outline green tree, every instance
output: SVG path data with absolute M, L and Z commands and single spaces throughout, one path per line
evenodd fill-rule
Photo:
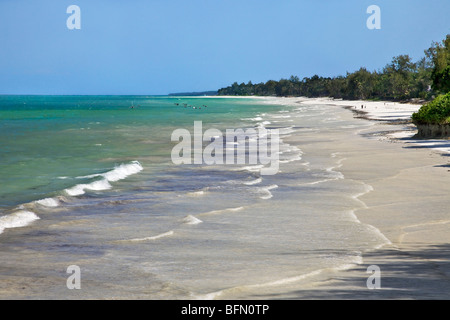
M 391 63 L 386 66 L 382 72 L 387 76 L 382 78 L 384 82 L 383 86 L 386 91 L 386 97 L 394 99 L 406 99 L 411 97 L 413 79 L 413 75 L 416 71 L 416 64 L 412 62 L 411 56 L 407 55 L 401 55 L 393 58 Z
M 340 99 L 345 97 L 348 90 L 347 85 L 347 79 L 341 75 L 330 80 L 327 84 L 327 89 L 331 97 Z
M 450 34 L 448 34 L 444 40 L 440 43 L 434 42 L 430 48 L 426 52 L 432 60 L 434 65 L 433 70 L 431 75 L 432 81 L 432 86 L 434 90 L 445 93 L 450 91 Z
M 433 64 L 426 56 L 416 63 L 416 71 L 413 75 L 412 92 L 412 96 L 417 98 L 426 99 L 430 98 L 432 94 L 432 82 L 431 78 L 433 67 L 432 69 Z
M 375 84 L 375 80 L 371 72 L 368 71 L 364 68 L 360 68 L 359 70 L 351 74 L 347 74 L 347 80 L 346 97 L 352 99 L 366 99 L 371 97 Z

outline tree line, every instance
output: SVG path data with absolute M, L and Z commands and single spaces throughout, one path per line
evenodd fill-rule
M 328 77 L 323 77 L 316 75 L 312 77 L 306 77 L 300 80 L 298 76 L 292 76 L 288 79 L 275 80 L 254 84 L 250 80 L 247 84 L 235 82 L 230 86 L 218 90 L 218 95 L 230 95 L 249 96 L 253 95 L 264 96 L 294 96 L 317 97 L 329 97 L 356 100 L 395 100 L 399 101 L 415 99 L 430 100 L 438 94 L 450 91 L 450 34 L 441 42 L 433 42 L 430 48 L 424 51 L 425 56 L 415 63 L 409 55 L 400 55 L 395 57 L 383 69 L 376 71 L 370 71 L 363 67 L 352 73 L 347 72 L 346 76 Z

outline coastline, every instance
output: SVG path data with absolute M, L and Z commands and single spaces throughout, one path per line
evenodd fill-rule
M 419 106 L 390 105 L 385 103 L 321 99 L 255 97 L 240 104 L 238 100 L 220 101 L 224 105 L 238 103 L 247 114 L 230 117 L 228 125 L 233 126 L 240 117 L 244 125 L 264 125 L 283 128 L 281 159 L 283 163 L 281 175 L 256 179 L 247 168 L 242 176 L 233 170 L 224 179 L 225 189 L 199 189 L 209 171 L 196 171 L 200 179 L 194 179 L 190 170 L 171 173 L 175 182 L 191 180 L 191 185 L 182 189 L 176 198 L 180 211 L 159 205 L 174 201 L 172 192 L 153 193 L 159 189 L 173 190 L 173 185 L 164 182 L 167 177 L 164 172 L 159 187 L 153 187 L 155 177 L 139 156 L 145 170 L 119 189 L 120 198 L 100 194 L 84 198 L 81 193 L 87 186 L 98 187 L 91 178 L 113 178 L 141 170 L 134 162 L 103 172 L 98 169 L 74 176 L 78 184 L 69 183 L 64 190 L 79 191 L 80 199 L 48 198 L 40 200 L 33 209 L 42 220 L 34 224 L 4 234 L 1 250 L 8 259 L 2 265 L 0 293 L 2 298 L 39 299 L 56 297 L 100 299 L 156 299 L 161 298 L 266 300 L 283 299 L 445 299 L 449 297 L 449 253 L 448 174 L 447 141 L 414 140 L 415 128 L 408 121 L 406 113 Z M 83 274 L 84 292 L 72 294 L 67 290 L 64 270 L 70 263 L 92 270 Z M 377 265 L 381 270 L 381 289 L 367 290 L 367 267 Z M 256 205 L 233 191 L 241 184 L 246 194 L 254 194 Z M 215 262 L 188 258 L 191 254 L 197 257 L 211 257 Z M 358 110 L 361 103 L 367 103 L 367 112 Z M 134 137 L 142 127 L 132 125 Z M 138 154 L 145 154 L 148 145 L 144 144 Z M 160 138 L 164 141 L 170 132 L 169 128 Z M 186 277 L 185 270 L 195 270 Z M 251 247 L 259 254 L 251 255 Z M 370 118 L 385 117 L 384 121 Z M 273 213 L 282 213 L 277 219 Z M 151 203 L 158 198 L 157 206 Z
M 378 250 L 365 254 L 363 264 L 335 277 L 333 281 L 317 288 L 328 292 L 330 298 L 373 299 L 448 299 L 450 295 L 450 268 L 450 237 L 447 232 L 450 220 L 448 195 L 450 191 L 449 182 L 448 162 L 446 158 L 450 153 L 447 140 L 414 140 L 415 127 L 404 122 L 421 106 L 404 104 L 377 102 L 363 102 L 368 112 L 363 118 L 377 121 L 371 131 L 381 133 L 375 141 L 381 141 L 377 155 L 372 155 L 370 146 L 362 144 L 356 154 L 343 164 L 341 171 L 347 178 L 360 180 L 372 186 L 373 191 L 360 197 L 367 207 L 356 212 L 359 220 L 378 229 L 393 243 Z M 360 289 L 369 276 L 366 268 L 371 265 L 377 265 L 381 272 L 381 289 L 377 290 Z M 384 121 L 389 121 L 388 129 Z M 348 104 L 342 102 L 336 105 Z
M 450 299 L 450 235 L 447 230 L 450 224 L 449 201 L 450 185 L 450 167 L 448 159 L 450 148 L 448 140 L 434 140 L 414 139 L 417 130 L 409 121 L 411 114 L 420 108 L 420 105 L 393 103 L 395 102 L 348 101 L 319 98 L 315 99 L 300 98 L 265 98 L 266 103 L 286 105 L 310 104 L 327 105 L 351 110 L 349 116 L 373 122 L 367 128 L 354 132 L 343 140 L 335 141 L 333 148 L 336 152 L 345 154 L 346 158 L 339 170 L 345 177 L 370 186 L 373 190 L 355 197 L 365 205 L 353 213 L 360 222 L 375 227 L 391 242 L 373 251 L 363 253 L 363 261 L 342 270 L 323 271 L 322 276 L 312 283 L 302 284 L 295 283 L 281 288 L 273 288 L 273 295 L 258 296 L 256 291 L 243 299 L 406 299 Z M 371 290 L 367 288 L 367 282 L 371 274 L 366 270 L 373 265 L 379 266 L 380 272 L 381 288 Z

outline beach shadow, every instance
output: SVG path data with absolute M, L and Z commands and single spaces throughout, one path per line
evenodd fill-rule
M 408 140 L 412 140 L 404 143 L 409 144 L 414 144 L 416 145 L 411 145 L 405 146 L 402 148 L 409 149 L 427 149 L 432 150 L 438 148 L 450 148 L 450 143 L 442 143 L 443 140 L 439 140 L 419 139 L 413 137 L 412 139 L 405 139 Z M 440 152 L 439 152 L 441 156 L 446 157 L 450 157 L 450 153 Z M 436 165 L 433 167 L 442 167 L 446 168 L 450 167 L 450 165 L 446 164 L 442 165 Z M 421 143 L 430 143 L 428 142 L 432 142 L 436 144 L 428 145 L 421 145 Z
M 410 149 L 435 149 L 436 147 L 443 148 L 450 148 L 450 143 L 448 144 L 430 145 L 419 145 L 407 146 L 403 148 Z M 420 143 L 420 141 L 415 141 L 413 142 L 409 142 L 412 143 Z
M 435 167 L 450 168 L 450 164 L 447 164 L 443 165 L 436 165 L 433 167 Z
M 381 270 L 381 289 L 367 289 L 367 280 L 371 274 L 366 272 L 369 265 L 363 264 L 348 272 L 349 276 L 341 276 L 334 278 L 337 282 L 331 286 L 327 283 L 319 284 L 315 289 L 294 291 L 279 295 L 279 300 L 305 300 L 309 299 L 318 300 L 385 300 L 389 299 L 446 300 L 450 299 L 450 244 L 430 246 L 416 251 L 381 250 L 364 255 L 364 261 L 381 261 L 376 264 Z M 270 298 L 269 296 L 259 295 L 258 299 Z M 270 299 L 277 299 L 273 294 Z

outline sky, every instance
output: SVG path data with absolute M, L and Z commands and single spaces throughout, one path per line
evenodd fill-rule
M 397 55 L 408 54 L 416 61 L 424 56 L 424 51 L 435 41 L 441 42 L 450 31 L 450 0 L 197 0 L 0 0 L 0 94 L 15 94 L 158 95 L 181 92 L 216 90 L 232 84 L 251 81 L 255 83 L 291 77 L 332 76 L 344 75 L 364 67 L 372 71 L 381 69 Z M 368 29 L 366 22 L 372 16 L 366 10 L 371 4 L 380 7 L 380 29 Z M 71 4 L 80 7 L 80 29 L 68 29 L 67 20 L 72 21 L 72 12 L 66 13 Z

